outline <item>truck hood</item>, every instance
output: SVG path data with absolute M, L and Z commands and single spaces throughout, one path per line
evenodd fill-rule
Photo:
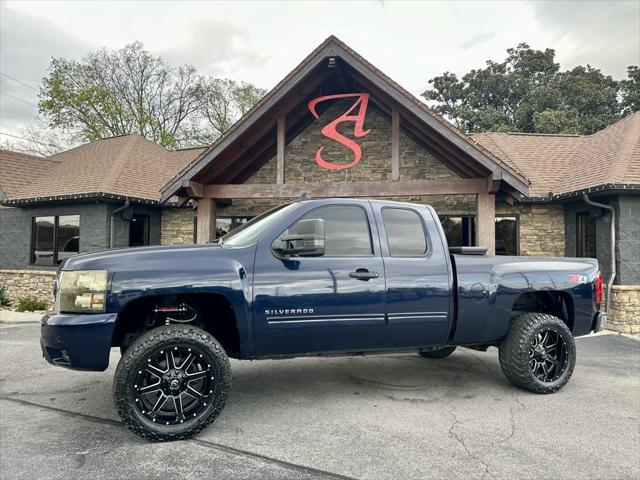
M 158 246 L 127 248 L 108 250 L 93 253 L 81 254 L 70 258 L 61 266 L 61 270 L 99 270 L 118 271 L 153 270 L 158 267 L 167 272 L 188 260 L 189 263 L 199 260 L 230 259 L 246 248 L 221 247 L 217 244 L 189 244 L 191 245 Z

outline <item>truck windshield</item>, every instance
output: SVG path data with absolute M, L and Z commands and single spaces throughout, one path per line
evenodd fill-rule
M 279 206 L 264 213 L 254 218 L 245 224 L 223 236 L 220 240 L 220 245 L 236 246 L 236 247 L 249 245 L 254 242 L 273 225 L 290 212 L 297 205 L 293 203 Z

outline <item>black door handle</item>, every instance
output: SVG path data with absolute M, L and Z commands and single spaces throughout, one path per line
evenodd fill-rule
M 350 273 L 349 275 L 351 278 L 355 278 L 361 280 L 368 280 L 374 278 L 378 278 L 378 273 L 376 272 L 371 272 L 365 269 L 358 269 L 355 271 Z

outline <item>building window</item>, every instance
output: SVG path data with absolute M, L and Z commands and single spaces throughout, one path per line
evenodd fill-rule
M 498 215 L 495 220 L 495 251 L 496 255 L 519 255 L 519 225 L 518 216 L 514 215 Z
M 216 218 L 216 238 L 220 238 L 238 227 L 246 223 L 254 217 L 230 217 L 228 218 Z
M 49 266 L 56 265 L 68 258 L 79 253 L 79 227 L 80 219 L 79 215 L 65 215 L 61 216 L 51 216 L 33 217 L 32 224 L 32 234 L 31 253 L 30 263 L 34 265 L 45 266 Z
M 149 231 L 150 219 L 148 215 L 144 215 L 134 214 L 129 223 L 129 246 L 132 247 L 145 246 L 150 244 Z
M 446 216 L 444 217 L 440 217 L 440 219 L 449 247 L 475 246 L 475 219 L 471 216 Z
M 382 208 L 382 214 L 389 250 L 390 256 L 409 257 L 422 257 L 426 252 L 427 246 L 423 224 L 417 212 L 408 209 L 392 208 Z
M 582 212 L 577 214 L 576 219 L 577 240 L 576 245 L 576 256 L 583 257 L 596 258 L 596 218 L 587 212 Z

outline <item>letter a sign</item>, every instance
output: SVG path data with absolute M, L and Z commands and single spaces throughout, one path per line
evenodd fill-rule
M 315 109 L 318 103 L 329 100 L 353 97 L 357 97 L 355 101 L 348 110 L 339 117 L 326 125 L 321 129 L 321 133 L 326 137 L 331 139 L 339 143 L 352 151 L 354 156 L 353 161 L 346 164 L 333 164 L 323 159 L 322 154 L 324 147 L 321 146 L 317 151 L 315 159 L 318 165 L 329 170 L 339 170 L 352 167 L 360 161 L 362 154 L 360 146 L 353 140 L 344 136 L 337 131 L 337 126 L 344 122 L 354 122 L 354 137 L 359 138 L 368 134 L 371 130 L 364 130 L 364 122 L 369 98 L 369 94 L 365 93 L 350 93 L 346 94 L 338 94 L 319 97 L 314 99 L 309 102 L 308 107 L 313 116 L 317 119 L 320 118 Z M 357 114 L 352 112 L 357 109 Z

